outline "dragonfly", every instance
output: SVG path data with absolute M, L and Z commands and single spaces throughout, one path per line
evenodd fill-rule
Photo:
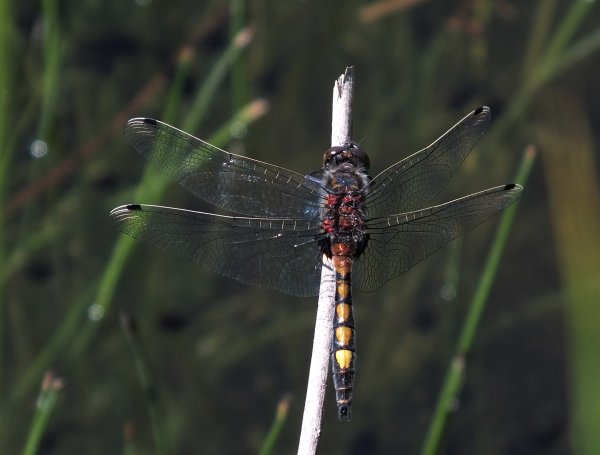
M 323 257 L 330 258 L 335 274 L 334 318 L 331 351 L 332 373 L 339 420 L 350 420 L 356 356 L 355 333 L 352 302 L 352 287 L 367 292 L 373 291 L 518 200 L 524 188 L 517 184 L 505 184 L 440 204 L 428 206 L 457 170 L 490 124 L 491 110 L 483 105 L 467 115 L 429 146 L 397 162 L 373 177 L 369 176 L 370 158 L 356 143 L 347 142 L 325 150 L 321 169 L 306 175 L 278 166 L 225 151 L 165 123 L 149 118 L 135 118 L 128 121 L 124 129 L 125 140 L 150 163 L 194 195 L 226 213 L 222 214 L 136 203 L 120 206 L 109 212 L 113 224 L 123 233 L 190 260 L 217 273 L 249 285 L 272 289 L 292 296 L 313 296 L 318 295 Z

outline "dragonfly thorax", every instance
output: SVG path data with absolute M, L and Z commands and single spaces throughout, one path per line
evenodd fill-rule
M 367 193 L 369 178 L 364 168 L 357 169 L 351 162 L 345 162 L 325 170 L 323 186 L 330 189 L 323 211 L 323 219 L 322 223 L 324 231 L 328 234 L 329 243 L 330 247 L 340 243 L 348 247 L 346 255 L 356 258 L 365 250 L 368 240 L 368 236 L 365 232 L 366 224 L 366 216 L 365 201 Z

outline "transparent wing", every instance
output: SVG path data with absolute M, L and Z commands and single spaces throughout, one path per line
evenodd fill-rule
M 320 253 L 319 240 L 323 234 L 318 222 L 306 220 L 232 217 L 159 206 L 131 204 L 113 209 L 110 214 L 113 223 L 123 233 L 190 260 L 215 272 L 249 285 L 273 289 L 295 296 L 309 296 L 318 294 L 320 278 Z
M 124 129 L 124 134 L 128 143 L 150 162 L 165 173 L 191 193 L 209 203 L 235 213 L 249 216 L 316 219 L 320 216 L 323 203 L 323 193 L 318 183 L 290 170 L 242 156 L 226 152 L 180 130 L 156 120 L 145 118 L 135 118 L 128 121 Z
M 355 282 L 358 288 L 366 293 L 375 290 L 391 279 L 401 274 L 439 249 L 452 240 L 464 234 L 510 205 L 518 199 L 522 191 L 521 185 L 510 184 L 493 188 L 443 204 L 420 210 L 368 221 L 367 231 L 370 237 L 366 250 L 357 260 Z
M 374 177 L 371 182 L 366 200 L 368 216 L 372 218 L 388 216 L 393 213 L 402 213 L 417 210 L 427 205 L 441 190 L 459 167 L 489 125 L 491 115 L 489 107 L 483 106 L 470 113 L 429 146 L 398 162 Z

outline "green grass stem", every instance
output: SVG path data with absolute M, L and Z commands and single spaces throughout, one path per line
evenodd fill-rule
M 39 138 L 47 140 L 51 120 L 55 115 L 56 101 L 58 92 L 60 63 L 62 52 L 58 21 L 58 6 L 56 0 L 50 0 L 42 4 L 43 25 L 45 29 L 43 54 L 44 62 L 42 74 L 42 100 L 37 133 Z M 0 261 L 3 265 L 0 275 L 0 295 L 4 294 L 3 289 L 13 270 L 21 264 L 28 251 L 36 250 L 49 238 L 55 236 L 56 230 L 49 226 L 58 226 L 57 223 L 46 224 L 33 235 L 26 237 L 7 257 L 7 253 L 1 246 Z M 2 148 L 0 168 L 0 192 L 5 193 L 7 173 L 3 172 L 9 168 L 12 154 L 10 151 L 14 149 L 14 137 L 8 138 L 8 115 L 5 110 L 7 106 L 11 72 L 7 70 L 0 72 L 0 101 L 0 144 Z M 11 38 L 4 33 L 10 33 L 12 24 L 1 22 L 0 27 L 1 31 L 0 40 L 0 68 L 10 68 L 8 42 Z M 0 2 L 0 21 L 10 21 L 9 2 Z M 0 230 L 5 227 L 4 217 L 6 213 L 3 209 L 0 213 Z M 0 329 L 3 325 L 2 316 L 5 311 L 0 307 Z M 0 371 L 2 368 L 2 348 L 0 344 Z M 4 245 L 4 234 L 0 231 L 0 243 Z M 39 380 L 39 376 L 32 382 L 31 387 Z M 14 401 L 14 393 L 10 400 Z M 4 300 L 0 296 L 0 302 Z M 0 200 L 4 201 L 4 196 Z
M 594 2 L 584 1 L 572 2 L 571 8 L 554 33 L 551 43 L 541 52 L 541 57 L 536 61 L 527 63 L 529 70 L 522 85 L 518 87 L 505 112 L 495 123 L 494 127 L 488 136 L 488 140 L 492 143 L 498 142 L 499 138 L 503 138 L 514 124 L 525 115 L 540 89 L 552 80 L 587 57 L 598 51 L 600 47 L 600 30 L 596 30 L 568 48 L 569 41 L 577 30 Z M 532 34 L 530 41 L 534 39 Z
M 14 149 L 8 147 L 10 140 L 10 119 L 12 114 L 10 94 L 13 93 L 12 55 L 11 36 L 13 20 L 12 3 L 3 0 L 0 4 L 0 68 L 4 68 L 0 73 L 0 207 L 5 207 L 8 187 L 9 167 Z M 4 426 L 4 381 L 5 377 L 4 362 L 4 336 L 0 336 L 0 439 L 2 439 Z M 0 264 L 6 264 L 6 235 L 5 228 L 6 224 L 4 210 L 0 210 Z M 0 333 L 6 333 L 5 327 L 6 307 L 6 294 L 4 286 L 0 281 Z
M 533 23 L 531 27 L 527 46 L 527 50 L 524 57 L 522 70 L 523 80 L 527 80 L 534 70 L 535 65 L 539 60 L 540 56 L 544 49 L 544 45 L 548 42 L 548 37 L 551 30 L 558 1 L 559 0 L 538 0 L 538 4 L 533 19 Z
M 442 387 L 421 452 L 422 455 L 433 455 L 438 453 L 450 415 L 458 399 L 458 395 L 464 379 L 467 355 L 470 353 L 475 335 L 478 327 L 495 277 L 497 273 L 500 262 L 518 206 L 518 202 L 504 211 L 475 292 L 466 316 L 452 361 L 445 377 Z M 532 148 L 528 148 L 525 152 L 514 180 L 519 183 L 524 183 L 527 179 L 534 161 L 535 153 Z
M 556 266 L 562 280 L 561 308 L 566 330 L 565 339 L 568 361 L 566 374 L 569 390 L 569 434 L 572 453 L 580 455 L 596 455 L 600 446 L 600 435 L 597 430 L 600 424 L 600 402 L 598 348 L 600 344 L 600 314 L 598 307 L 600 264 L 600 212 L 598 202 L 600 198 L 600 184 L 597 170 L 598 158 L 594 142 L 593 123 L 581 100 L 571 94 L 556 91 L 547 94 L 545 108 L 538 118 L 537 137 L 541 147 L 544 151 L 543 160 L 547 199 L 557 258 Z
M 116 284 L 120 277 L 130 253 L 135 243 L 130 237 L 119 236 L 109 262 L 100 280 L 94 283 L 75 300 L 59 327 L 45 346 L 29 365 L 11 394 L 11 405 L 18 405 L 29 394 L 41 375 L 55 360 L 67 346 L 71 346 L 70 356 L 73 361 L 83 353 L 93 334 L 96 324 L 83 324 L 82 330 L 82 322 L 86 321 L 87 311 L 91 304 L 96 304 L 104 312 L 108 311 L 108 303 L 112 298 Z M 167 101 L 164 118 L 168 121 L 175 121 L 175 117 L 180 108 L 182 97 L 183 85 L 189 66 L 191 54 L 182 54 Z M 136 196 L 140 200 L 146 197 L 150 200 L 159 199 L 169 180 L 159 175 L 158 179 L 150 169 L 144 179 L 145 184 L 140 184 Z M 212 143 L 224 145 L 231 138 L 230 125 L 236 122 L 251 122 L 256 118 L 256 110 L 249 113 L 247 109 L 231 118 L 219 132 Z M 47 233 L 43 230 L 38 233 L 38 240 L 21 246 L 18 254 L 11 255 L 9 263 L 15 266 L 22 262 L 23 247 L 28 250 L 37 248 L 42 238 L 46 238 L 53 233 Z M 3 272 L 0 276 L 0 287 L 9 275 Z M 77 343 L 71 343 L 75 336 L 79 337 Z M 45 227 L 56 223 L 43 223 Z M 162 179 L 162 184 L 156 183 Z
M 169 123 L 173 123 L 177 121 L 179 112 L 180 112 L 183 101 L 184 87 L 185 81 L 189 73 L 190 67 L 195 54 L 194 50 L 190 47 L 185 47 L 179 54 L 174 77 L 169 89 L 166 99 L 166 104 L 162 116 L 162 121 Z
M 239 38 L 236 38 L 236 42 L 231 44 L 217 62 L 200 88 L 190 110 L 190 115 L 186 116 L 186 120 L 183 124 L 183 129 L 187 131 L 193 131 L 197 129 L 207 113 L 210 103 L 216 95 L 218 86 L 223 80 L 235 56 L 239 54 L 240 46 Z M 120 235 L 101 279 L 95 304 L 100 306 L 105 314 L 109 311 L 118 282 L 128 258 L 135 243 L 133 239 Z M 155 203 L 159 202 L 169 183 L 169 179 L 148 165 L 135 194 L 135 201 L 151 201 Z M 78 359 L 85 351 L 97 329 L 97 324 L 86 324 L 77 335 L 77 340 L 73 345 L 73 349 L 69 354 L 72 360 Z M 164 119 L 172 123 L 171 117 L 178 109 L 177 101 L 171 101 L 180 99 L 184 84 L 176 84 L 177 90 L 171 90 L 166 104 L 168 108 L 164 113 L 170 117 Z M 188 59 L 179 59 L 179 66 L 185 70 L 188 65 Z M 213 144 L 223 146 L 226 142 L 225 138 L 217 140 L 210 139 Z M 240 116 L 236 115 L 227 124 L 240 120 Z M 249 122 L 255 119 L 248 119 Z M 231 137 L 230 133 L 227 140 Z
M 131 238 L 121 235 L 118 239 L 108 264 L 103 273 L 98 290 L 97 297 L 94 304 L 99 306 L 105 315 L 110 309 L 117 284 L 124 269 L 125 264 L 136 242 Z M 152 168 L 148 167 L 141 184 L 136 192 L 136 200 L 145 200 L 157 203 L 165 190 L 169 181 L 165 176 L 160 175 Z M 209 138 L 209 142 L 216 146 L 224 146 L 232 137 L 231 131 L 232 126 L 241 123 L 247 125 L 257 119 L 254 115 L 261 116 L 264 111 L 258 112 L 256 108 L 251 107 L 256 103 L 251 103 L 248 107 L 228 121 L 217 133 Z M 69 354 L 72 361 L 76 360 L 84 353 L 96 330 L 98 324 L 92 323 L 84 326 L 78 333 L 76 342 L 72 344 L 72 349 Z
M 57 329 L 53 331 L 54 335 L 48 342 L 43 344 L 41 350 L 26 367 L 13 387 L 8 402 L 8 410 L 22 405 L 23 401 L 31 392 L 43 374 L 64 349 L 70 340 L 69 336 L 77 330 L 85 316 L 86 310 L 92 300 L 98 282 L 92 282 L 72 303 Z M 25 264 L 27 260 L 59 236 L 64 225 L 61 221 L 68 212 L 67 208 L 73 204 L 72 198 L 63 198 L 59 206 L 38 223 L 40 227 L 36 232 L 29 235 L 13 249 L 5 264 L 0 270 L 0 287 L 5 285 L 12 275 Z
M 150 362 L 144 348 L 134 319 L 129 315 L 121 313 L 120 317 L 122 329 L 133 358 L 136 372 L 145 395 L 145 399 L 148 409 L 149 417 L 151 422 L 156 448 L 156 453 L 160 455 L 167 455 L 171 453 L 168 434 L 165 423 L 163 406 L 161 404 L 159 395 L 150 366 Z
M 231 87 L 233 112 L 237 111 L 247 104 L 249 100 L 247 81 L 247 75 L 248 73 L 246 68 L 247 64 L 245 55 L 242 55 L 238 58 L 236 58 L 233 64 L 231 74 Z M 230 0 L 231 21 L 230 22 L 230 35 L 233 40 L 237 34 L 243 30 L 246 22 L 246 0 Z
M 39 445 L 46 430 L 51 416 L 57 405 L 63 385 L 62 379 L 54 377 L 51 373 L 47 373 L 42 382 L 41 390 L 36 403 L 36 409 L 25 447 L 23 451 L 23 455 L 35 455 L 38 451 Z
M 44 29 L 44 49 L 43 54 L 44 64 L 42 76 L 42 94 L 41 109 L 38 130 L 38 138 L 48 142 L 52 122 L 56 117 L 57 100 L 59 92 L 62 54 L 62 45 L 59 22 L 59 9 L 57 0 L 46 0 L 41 3 L 42 9 Z
M 581 61 L 597 52 L 600 48 L 600 27 L 598 29 L 580 40 L 565 51 L 560 60 L 553 60 L 552 64 L 548 66 L 546 71 L 551 75 L 563 72 L 571 68 Z
M 12 390 L 9 409 L 13 409 L 18 406 L 21 406 L 23 402 L 29 395 L 43 373 L 65 350 L 72 340 L 74 334 L 80 328 L 86 317 L 86 310 L 88 309 L 98 285 L 95 280 L 76 298 L 69 308 L 69 310 L 48 342 L 46 342 L 41 350 L 27 366 Z
M 279 401 L 273 423 L 259 451 L 259 455 L 270 455 L 274 452 L 275 446 L 279 438 L 287 420 L 291 400 L 290 396 L 286 396 Z
M 239 57 L 242 50 L 249 44 L 253 37 L 253 31 L 248 28 L 242 30 L 234 36 L 230 44 L 213 67 L 200 90 L 197 93 L 193 101 L 189 112 L 183 125 L 183 129 L 187 131 L 193 131 L 201 124 L 208 110 L 209 105 L 213 99 L 218 87 L 225 77 L 232 66 Z
M 579 1 L 571 2 L 571 7 L 560 24 L 557 31 L 554 34 L 547 48 L 543 60 L 561 59 L 560 55 L 578 30 L 581 23 L 590 9 L 594 6 L 594 1 L 583 0 Z

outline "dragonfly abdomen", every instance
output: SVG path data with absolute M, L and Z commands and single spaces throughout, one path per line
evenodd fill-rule
M 354 321 L 352 311 L 351 270 L 353 261 L 352 254 L 352 247 L 343 243 L 337 243 L 332 246 L 332 256 L 336 279 L 335 304 L 335 311 L 333 325 L 333 337 L 331 353 L 333 378 L 338 410 L 338 416 L 340 420 L 350 420 L 353 383 L 354 379 L 355 353 Z
M 365 205 L 366 188 L 368 180 L 365 164 L 366 156 L 356 147 L 350 145 L 346 147 L 334 147 L 325 153 L 325 168 L 330 170 L 326 174 L 325 186 L 332 190 L 328 195 L 323 213 L 322 224 L 324 230 L 328 235 L 329 248 L 325 251 L 331 256 L 335 272 L 336 288 L 334 300 L 335 308 L 331 354 L 332 370 L 339 420 L 350 420 L 355 366 L 355 336 L 352 306 L 351 272 L 353 263 L 366 248 L 369 238 L 364 231 L 366 226 Z

